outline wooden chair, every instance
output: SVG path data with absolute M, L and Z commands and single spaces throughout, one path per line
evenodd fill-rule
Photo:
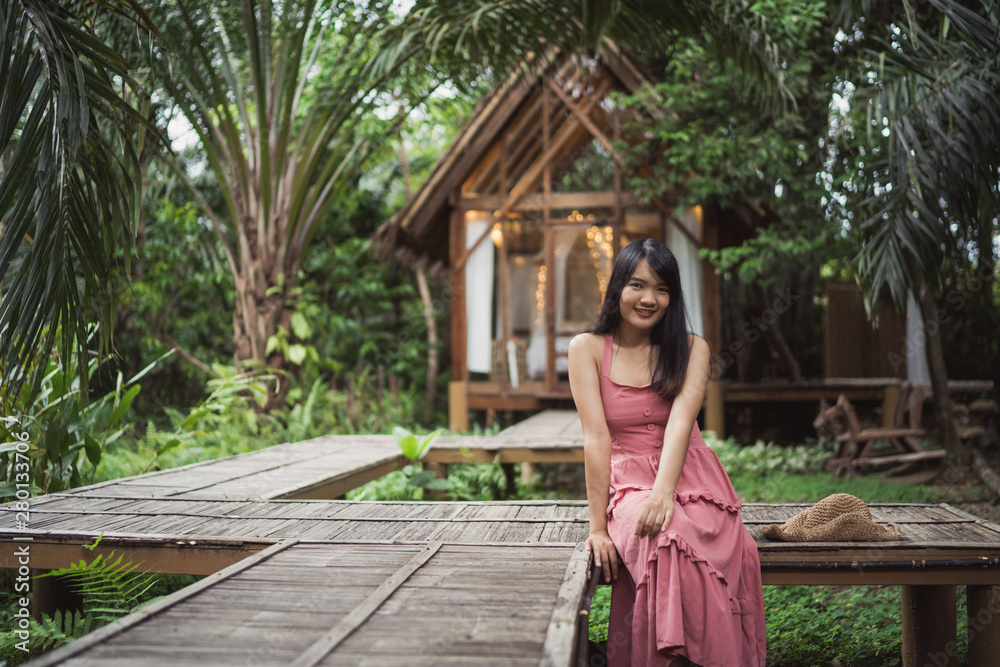
M 886 427 L 862 428 L 852 404 L 845 394 L 840 394 L 836 403 L 832 407 L 822 400 L 820 413 L 813 423 L 818 432 L 825 427 L 839 444 L 836 454 L 827 461 L 827 468 L 837 476 L 865 465 L 877 465 L 898 464 L 892 472 L 902 472 L 910 468 L 918 461 L 940 458 L 946 454 L 944 450 L 926 451 L 915 438 L 927 434 L 922 425 L 923 388 L 907 383 L 903 383 L 892 426 Z M 871 457 L 873 446 L 880 441 L 888 441 L 897 453 Z

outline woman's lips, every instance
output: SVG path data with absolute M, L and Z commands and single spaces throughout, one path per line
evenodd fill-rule
M 653 310 L 634 308 L 634 311 L 640 316 L 645 318 L 652 317 L 654 313 Z

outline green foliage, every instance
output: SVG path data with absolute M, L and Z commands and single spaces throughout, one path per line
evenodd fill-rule
M 589 640 L 596 643 L 607 641 L 608 633 L 610 611 L 611 589 L 611 585 L 599 585 L 596 589 L 591 604 L 589 616 Z
M 777 665 L 829 665 L 834 659 L 845 665 L 854 665 L 865 659 L 879 658 L 879 665 L 899 665 L 901 656 L 900 603 L 898 588 L 886 586 L 830 587 L 802 586 L 769 586 L 764 589 L 768 640 L 768 662 Z
M 102 38 L 117 31 L 156 32 L 141 5 L 133 0 L 113 0 L 97 4 L 84 0 L 32 3 L 4 0 L 0 1 L 0 60 L 4 71 L 0 126 L 0 281 L 3 285 L 3 305 L 0 312 L 0 399 L 11 402 L 24 384 L 33 385 L 49 370 L 45 366 L 55 348 L 61 350 L 67 376 L 72 352 L 83 357 L 94 338 L 87 324 L 96 319 L 99 345 L 103 355 L 110 349 L 114 298 L 112 269 L 119 246 L 131 250 L 138 211 L 142 177 L 139 157 L 151 126 L 146 119 L 149 97 L 134 78 L 132 66 Z M 81 383 L 86 381 L 86 365 L 76 367 Z
M 119 371 L 112 388 L 98 397 L 90 396 L 91 392 L 100 389 L 105 371 L 100 357 L 91 354 L 82 364 L 74 347 L 68 354 L 68 362 L 55 354 L 49 358 L 37 392 L 25 384 L 17 396 L 9 397 L 8 414 L 17 415 L 0 422 L 0 436 L 9 444 L 21 439 L 15 435 L 26 435 L 30 448 L 27 454 L 30 462 L 13 450 L 13 445 L 0 447 L 0 466 L 5 471 L 6 479 L 0 489 L 0 496 L 13 496 L 18 483 L 30 483 L 36 491 L 53 492 L 85 484 L 84 472 L 89 467 L 92 474 L 100 463 L 105 448 L 121 437 L 128 427 L 125 417 L 140 389 L 137 382 L 168 355 L 162 356 L 126 382 Z M 81 387 L 81 377 L 88 383 Z
M 186 195 L 156 161 L 151 169 L 145 208 L 149 211 L 145 219 L 141 241 L 127 288 L 122 292 L 117 317 L 115 345 L 120 367 L 134 372 L 144 365 L 144 361 L 176 346 L 209 367 L 216 363 L 232 363 L 232 312 L 234 297 L 233 279 L 225 264 L 225 259 L 208 222 L 190 201 L 181 201 L 180 195 Z M 143 383 L 143 391 L 136 404 L 138 419 L 160 419 L 163 405 L 186 410 L 203 396 L 205 381 L 212 373 L 187 362 L 185 357 L 178 355 L 152 372 Z
M 137 573 L 138 565 L 124 560 L 124 555 L 116 556 L 112 551 L 106 558 L 100 553 L 90 562 L 82 560 L 67 567 L 49 571 L 42 577 L 57 577 L 66 581 L 69 586 L 83 598 L 83 607 L 86 614 L 102 624 L 113 621 L 131 612 L 145 599 L 145 595 L 155 583 L 155 575 L 148 573 Z
M 11 631 L 3 631 L 0 635 L 0 660 L 3 660 L 5 665 L 15 665 L 50 650 L 81 637 L 99 625 L 92 616 L 87 615 L 79 610 L 71 611 L 56 610 L 52 616 L 43 613 L 41 620 L 30 619 L 30 624 L 28 628 L 29 635 L 27 640 L 23 640 Z M 18 645 L 28 649 L 23 651 Z
M 491 501 L 503 498 L 512 499 L 539 499 L 565 497 L 564 495 L 534 483 L 524 484 L 519 481 L 514 494 L 508 494 L 506 473 L 498 460 L 488 464 L 452 464 L 448 466 L 448 476 L 446 480 L 437 479 L 448 484 L 440 487 L 447 491 L 448 499 L 454 501 Z M 410 480 L 416 473 L 414 466 L 407 466 L 401 469 L 349 492 L 348 498 L 354 500 L 421 500 L 425 498 L 424 488 L 413 485 Z
M 423 440 L 418 440 L 417 437 L 408 430 L 398 426 L 393 429 L 393 434 L 404 456 L 411 461 L 415 461 L 421 458 L 431 443 L 442 431 L 439 429 L 426 436 Z
M 398 426 L 393 429 L 393 434 L 402 453 L 412 464 L 406 467 L 403 471 L 407 478 L 410 485 L 417 488 L 435 490 L 446 490 L 451 489 L 451 483 L 446 479 L 436 478 L 434 471 L 421 470 L 417 462 L 423 455 L 433 440 L 441 433 L 440 428 L 420 440 L 407 429 Z
M 51 617 L 43 614 L 41 620 L 30 619 L 27 654 L 15 646 L 22 640 L 12 632 L 4 632 L 0 637 L 0 656 L 13 664 L 78 638 L 98 627 L 116 620 L 150 601 L 149 591 L 159 584 L 160 575 L 136 572 L 138 565 L 124 560 L 124 556 L 111 552 L 106 559 L 102 553 L 89 562 L 82 560 L 67 567 L 53 570 L 38 576 L 60 578 L 82 598 L 83 610 L 67 611 L 57 610 Z M 92 550 L 101 541 L 98 537 L 94 544 L 84 545 L 84 549 Z
M 819 442 L 794 446 L 780 446 L 758 440 L 753 446 L 741 446 L 731 437 L 725 440 L 720 440 L 711 432 L 704 432 L 703 436 L 707 444 L 716 452 L 724 468 L 732 475 L 747 477 L 765 477 L 779 472 L 795 474 L 804 473 L 817 473 L 822 470 L 823 462 L 832 452 L 832 444 L 825 442 Z

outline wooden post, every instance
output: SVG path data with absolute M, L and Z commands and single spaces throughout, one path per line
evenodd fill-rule
M 705 431 L 713 431 L 719 439 L 725 438 L 724 407 L 722 387 L 719 380 L 709 380 L 706 390 L 705 403 Z
M 453 381 L 449 383 L 449 429 L 454 433 L 466 433 L 469 429 L 468 399 L 467 392 L 467 383 Z
M 929 664 L 938 667 L 958 667 L 956 612 L 956 589 L 954 585 L 902 585 L 901 591 L 903 647 L 903 667 L 924 667 Z
M 725 438 L 725 407 L 722 388 L 719 382 L 724 371 L 721 364 L 723 350 L 722 345 L 720 283 L 713 265 L 706 260 L 702 260 L 703 299 L 703 308 L 704 336 L 712 354 L 711 371 L 711 378 L 707 387 L 705 403 L 705 429 L 714 431 L 717 437 Z M 701 224 L 702 243 L 703 247 L 714 250 L 719 248 L 718 227 L 718 219 L 713 208 L 701 208 L 698 218 Z
M 451 214 L 449 238 L 451 267 L 450 274 L 451 304 L 452 380 L 460 382 L 467 382 L 467 367 L 466 363 L 467 343 L 466 292 L 464 267 L 456 267 L 456 260 L 464 253 L 466 230 L 464 208 L 457 202 Z
M 890 384 L 885 386 L 882 407 L 882 427 L 889 428 L 895 426 L 895 416 L 899 399 L 901 394 L 901 386 L 898 384 Z
M 521 480 L 523 485 L 529 485 L 537 471 L 535 464 L 530 462 L 523 462 L 521 465 Z
M 71 589 L 65 580 L 60 577 L 38 577 L 31 580 L 32 599 L 31 610 L 33 618 L 37 621 L 41 621 L 43 613 L 51 617 L 57 610 L 68 611 L 83 610 L 83 597 Z M 36 577 L 45 573 L 41 570 L 33 570 L 32 574 Z
M 988 586 L 968 585 L 967 590 L 967 615 L 968 665 L 1000 665 L 1000 586 Z

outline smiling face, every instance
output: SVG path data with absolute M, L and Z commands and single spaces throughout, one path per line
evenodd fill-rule
M 620 300 L 620 312 L 623 324 L 627 324 L 640 330 L 650 330 L 664 318 L 670 301 L 670 294 L 667 285 L 650 267 L 646 259 L 641 259 L 623 289 Z

